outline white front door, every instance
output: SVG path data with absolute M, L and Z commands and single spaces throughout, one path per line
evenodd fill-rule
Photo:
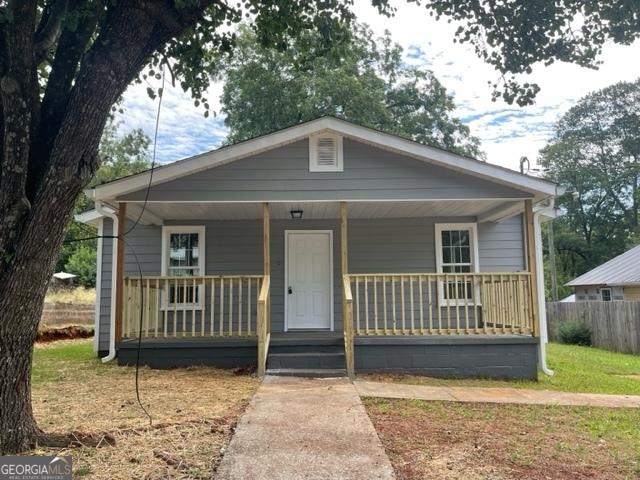
M 286 329 L 332 329 L 332 251 L 332 231 L 287 231 L 285 245 L 287 262 L 285 291 L 286 305 Z

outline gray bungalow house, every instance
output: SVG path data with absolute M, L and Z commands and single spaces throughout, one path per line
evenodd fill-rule
M 97 226 L 104 238 L 99 241 L 95 349 L 107 361 L 116 358 L 121 365 L 134 363 L 140 338 L 140 362 L 157 368 L 201 364 L 229 367 L 255 365 L 259 374 L 336 375 L 376 371 L 403 371 L 438 376 L 463 376 L 536 378 L 538 364 L 544 369 L 546 325 L 542 283 L 540 224 L 551 212 L 556 186 L 550 182 L 328 116 L 107 183 L 88 191 L 97 208 L 78 217 Z

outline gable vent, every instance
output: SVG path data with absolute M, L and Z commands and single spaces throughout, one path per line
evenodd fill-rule
M 324 166 L 328 167 L 333 166 L 337 166 L 337 158 L 336 143 L 334 139 L 330 137 L 323 137 L 318 139 L 317 158 L 317 162 L 318 166 Z
M 323 171 L 342 171 L 342 137 L 330 134 L 323 134 L 310 137 L 310 155 L 309 157 L 310 163 L 309 167 L 310 171 L 322 172 Z

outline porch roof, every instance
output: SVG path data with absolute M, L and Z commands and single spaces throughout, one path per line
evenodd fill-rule
M 348 202 L 348 218 L 353 219 L 380 218 L 461 217 L 479 222 L 497 221 L 522 213 L 525 202 L 500 199 L 483 199 L 477 200 L 400 201 L 360 201 Z M 148 202 L 145 207 L 144 201 L 127 203 L 127 217 L 132 220 L 138 219 L 143 208 L 144 212 L 140 220 L 142 224 L 153 225 L 161 225 L 166 222 L 208 220 L 258 220 L 262 218 L 262 202 Z M 302 211 L 302 219 L 340 219 L 340 201 L 318 201 L 316 202 L 269 202 L 271 220 L 292 219 L 292 211 Z M 83 221 L 78 215 L 76 220 Z

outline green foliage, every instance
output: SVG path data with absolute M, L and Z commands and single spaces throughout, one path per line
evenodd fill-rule
M 592 93 L 582 99 L 562 117 L 556 126 L 554 137 L 541 152 L 540 163 L 548 172 L 548 176 L 568 191 L 558 198 L 558 205 L 565 214 L 554 222 L 556 254 L 559 275 L 565 279 L 574 278 L 622 252 L 637 243 L 639 237 L 640 203 L 640 80 L 633 82 L 622 82 Z
M 351 32 L 342 32 L 329 47 L 320 33 L 313 31 L 305 32 L 298 37 L 287 39 L 288 48 L 281 51 L 263 47 L 255 33 L 246 26 L 240 29 L 234 54 L 219 66 L 220 77 L 224 78 L 225 84 L 221 100 L 226 124 L 230 130 L 228 142 L 234 143 L 324 115 L 332 115 L 424 143 L 476 157 L 480 155 L 478 139 L 470 135 L 469 129 L 453 116 L 454 102 L 444 87 L 430 70 L 408 65 L 402 61 L 403 49 L 397 44 L 393 43 L 388 32 L 381 38 L 376 38 L 368 27 L 355 24 Z
M 532 104 L 540 88 L 537 84 L 523 81 L 525 75 L 531 73 L 536 65 L 549 65 L 557 61 L 568 62 L 589 68 L 597 68 L 603 45 L 609 41 L 630 46 L 640 35 L 640 1 L 614 0 L 585 2 L 572 0 L 501 0 L 490 2 L 450 0 L 425 0 L 424 5 L 439 18 L 443 16 L 460 23 L 456 32 L 456 41 L 471 43 L 479 57 L 492 66 L 503 76 L 493 84 L 494 99 L 501 98 L 507 102 L 522 105 Z
M 79 284 L 88 287 L 95 287 L 96 281 L 96 250 L 93 244 L 89 245 L 78 242 L 78 245 L 71 254 L 68 259 L 65 266 L 65 270 L 78 276 L 77 280 Z
M 123 135 L 118 135 L 118 125 L 110 122 L 105 128 L 100 146 L 101 165 L 90 184 L 92 186 L 110 181 L 140 172 L 150 168 L 149 147 L 152 140 L 139 129 L 133 130 Z M 98 235 L 96 229 L 72 220 L 68 224 L 65 234 L 65 238 L 56 263 L 56 271 L 64 270 L 79 276 L 78 283 L 86 287 L 95 287 L 97 239 L 80 241 L 76 240 Z M 76 203 L 74 213 L 80 213 L 93 208 L 93 203 L 86 195 L 81 194 Z
M 565 344 L 585 346 L 590 346 L 592 342 L 590 329 L 581 321 L 569 321 L 561 324 L 558 329 L 558 334 L 561 342 Z

